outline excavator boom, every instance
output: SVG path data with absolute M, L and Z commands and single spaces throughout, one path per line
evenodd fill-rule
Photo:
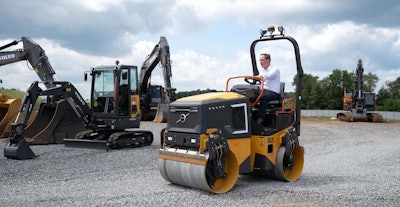
M 20 42 L 24 43 L 23 44 L 23 49 L 19 49 L 12 51 L 0 51 L 0 66 L 6 65 L 20 61 L 27 60 L 33 68 L 39 77 L 41 81 L 46 82 L 45 84 L 46 88 L 56 87 L 52 82 L 56 80 L 55 76 L 55 72 L 52 67 L 48 60 L 48 58 L 41 46 L 28 37 L 22 37 L 21 40 L 15 40 L 12 42 L 0 47 L 0 50 L 2 50 L 12 46 L 16 45 Z
M 175 90 L 177 89 L 172 88 L 171 80 L 172 74 L 171 67 L 170 52 L 168 43 L 165 37 L 161 36 L 159 42 L 145 60 L 142 66 L 140 71 L 139 84 L 139 91 L 141 98 L 141 104 L 143 115 L 142 120 L 149 120 L 154 118 L 154 122 L 166 122 L 167 116 L 167 104 L 175 100 Z M 164 80 L 164 88 L 166 93 L 163 93 L 163 88 L 158 86 L 160 89 L 158 90 L 153 88 L 158 87 L 150 84 L 150 78 L 153 71 L 158 64 L 161 63 Z M 160 98 L 158 102 L 157 111 L 155 115 L 151 106 L 155 100 L 152 96 L 151 90 L 155 91 L 159 91 L 159 94 Z

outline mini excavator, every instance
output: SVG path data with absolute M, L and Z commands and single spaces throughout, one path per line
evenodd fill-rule
M 64 143 L 66 147 L 73 147 L 103 149 L 113 149 L 131 146 L 133 147 L 151 145 L 153 141 L 153 135 L 151 131 L 137 130 L 140 126 L 140 102 L 138 92 L 138 75 L 136 66 L 128 65 L 119 65 L 117 60 L 116 65 L 95 67 L 91 69 L 90 73 L 92 80 L 90 107 L 75 87 L 70 82 L 64 81 L 53 81 L 56 87 L 44 90 L 39 87 L 39 82 L 35 81 L 27 91 L 18 114 L 18 116 L 23 115 L 22 121 L 13 123 L 9 142 L 4 149 L 4 156 L 10 159 L 17 159 L 21 160 L 30 159 L 36 157 L 26 140 L 25 134 L 26 126 L 33 109 L 33 106 L 39 96 L 51 96 L 56 95 L 62 98 L 70 106 L 63 104 L 56 107 L 70 107 L 81 120 L 80 125 L 84 126 L 87 130 L 80 131 L 75 135 L 75 139 L 64 139 Z M 75 120 L 69 119 L 70 124 L 64 123 L 65 127 L 72 131 L 75 124 L 71 123 Z M 85 73 L 85 79 L 87 79 L 87 73 Z M 52 122 L 48 124 L 53 124 L 57 122 Z
M 246 174 L 262 176 L 283 181 L 296 181 L 301 176 L 304 163 L 304 148 L 299 144 L 300 128 L 300 119 L 302 79 L 303 71 L 301 64 L 299 48 L 295 39 L 289 36 L 285 36 L 283 27 L 278 27 L 278 32 L 275 32 L 275 27 L 271 26 L 266 30 L 260 30 L 261 37 L 253 41 L 250 47 L 253 75 L 249 76 L 237 76 L 228 79 L 225 92 L 214 92 L 181 98 L 171 103 L 169 107 L 167 126 L 161 133 L 161 148 L 158 153 L 160 174 L 166 181 L 180 185 L 203 190 L 218 194 L 230 191 L 234 186 L 240 174 Z M 256 122 L 260 97 L 264 92 L 263 81 L 258 72 L 255 54 L 255 47 L 258 42 L 286 40 L 293 44 L 295 56 L 297 73 L 296 79 L 296 98 L 284 98 L 284 83 L 281 83 L 280 99 L 269 102 L 269 108 L 266 115 L 265 122 L 261 125 Z M 235 85 L 229 90 L 229 82 L 234 79 L 242 79 L 247 83 Z

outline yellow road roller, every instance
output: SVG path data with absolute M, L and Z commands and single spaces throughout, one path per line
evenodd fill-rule
M 272 26 L 265 30 L 260 31 L 261 37 L 253 41 L 250 48 L 250 52 L 253 71 L 253 75 L 247 76 L 237 76 L 228 79 L 225 92 L 214 92 L 181 98 L 171 103 L 169 107 L 167 126 L 161 133 L 161 148 L 158 153 L 160 174 L 166 181 L 183 186 L 200 189 L 214 193 L 226 193 L 233 188 L 240 174 L 248 174 L 267 177 L 284 181 L 296 181 L 301 176 L 304 163 L 304 149 L 299 143 L 300 130 L 301 82 L 303 73 L 298 45 L 295 39 L 289 36 L 285 36 L 283 27 L 278 27 L 278 32 Z M 296 94 L 294 98 L 285 98 L 284 92 L 285 84 L 281 82 L 280 98 L 268 103 L 268 109 L 265 115 L 265 120 L 263 124 L 257 124 L 259 101 L 264 92 L 263 80 L 259 75 L 255 53 L 256 43 L 277 40 L 285 40 L 290 42 L 294 48 L 297 72 L 296 81 Z M 246 81 L 245 83 L 229 86 L 233 79 Z

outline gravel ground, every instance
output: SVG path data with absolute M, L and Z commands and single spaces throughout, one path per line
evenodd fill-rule
M 171 184 L 162 179 L 158 171 L 157 151 L 160 147 L 159 132 L 166 125 L 149 122 L 142 122 L 142 128 L 153 131 L 155 138 L 152 146 L 108 151 L 84 149 L 66 148 L 62 145 L 30 146 L 38 157 L 34 159 L 22 161 L 8 160 L 1 154 L 0 159 L 0 206 L 397 206 L 400 201 L 400 123 L 348 123 L 332 120 L 303 119 L 302 124 L 300 142 L 306 150 L 303 176 L 296 182 L 283 182 L 245 175 L 240 176 L 235 186 L 230 192 L 218 195 L 196 189 L 192 189 Z M 4 148 L 5 142 L 0 140 L 0 148 Z

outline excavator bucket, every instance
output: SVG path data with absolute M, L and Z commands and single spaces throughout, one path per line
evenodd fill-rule
M 10 135 L 11 129 L 10 125 L 14 122 L 21 104 L 21 99 L 17 98 L 15 99 L 3 94 L 0 94 L 0 137 L 4 138 L 9 136 Z
M 9 159 L 15 159 L 22 160 L 31 159 L 35 157 L 35 155 L 29 146 L 29 144 L 26 140 L 22 138 L 16 143 L 11 143 L 11 142 L 6 145 L 4 149 L 4 156 Z
M 25 130 L 25 137 L 30 144 L 58 144 L 63 143 L 64 138 L 71 138 L 75 137 L 75 134 L 81 131 L 85 130 L 84 124 L 71 107 L 66 99 L 63 99 L 54 104 L 46 103 L 42 103 L 40 106 L 36 118 L 32 122 Z
M 167 122 L 168 112 L 168 104 L 164 103 L 159 103 L 157 109 L 156 115 L 153 121 L 153 122 L 160 123 L 165 123 Z

